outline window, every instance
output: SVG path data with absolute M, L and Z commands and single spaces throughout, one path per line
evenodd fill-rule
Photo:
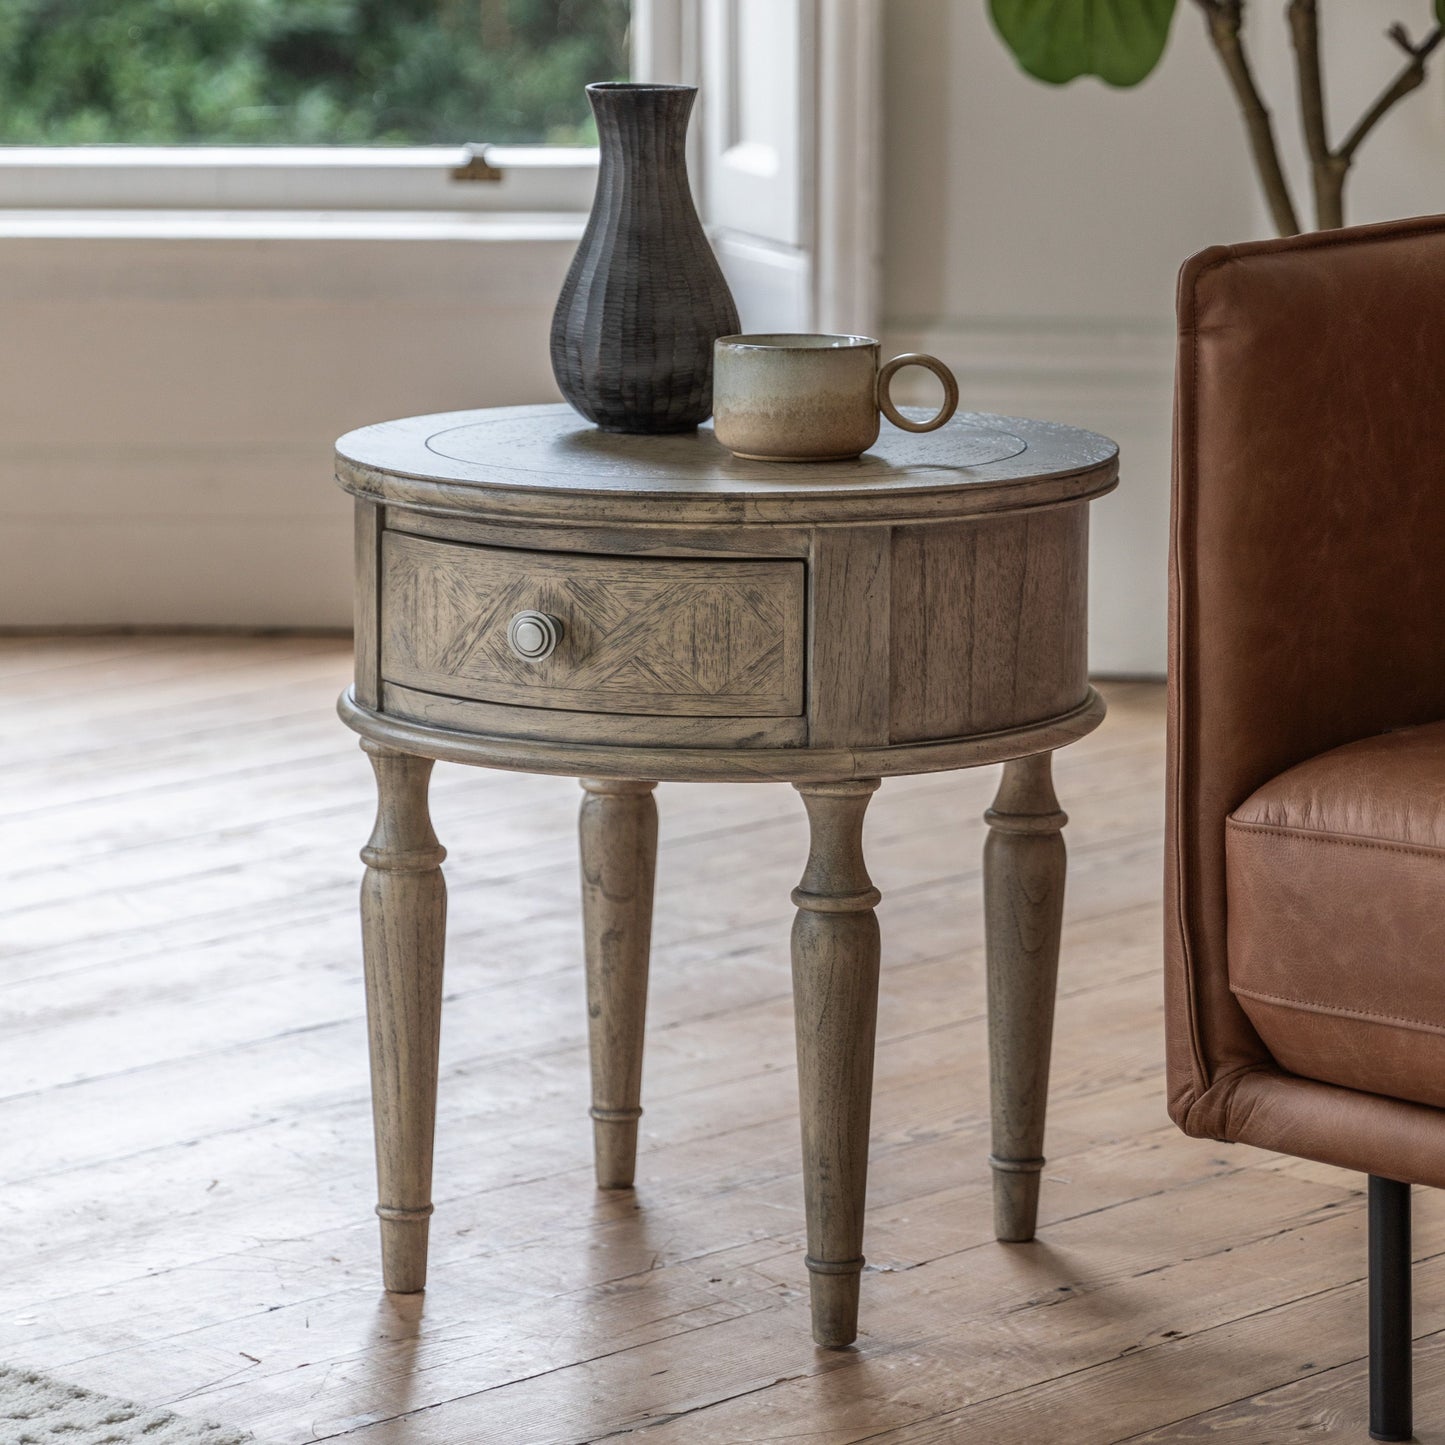
M 187 145 L 407 146 L 469 142 L 590 145 L 594 138 L 583 86 L 591 80 L 627 77 L 629 0 L 0 0 L 0 146 Z

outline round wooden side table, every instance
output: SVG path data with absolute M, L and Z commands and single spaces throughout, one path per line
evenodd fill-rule
M 1102 436 L 1041 422 L 971 414 L 923 437 L 891 430 L 859 460 L 803 465 L 736 461 L 703 429 L 691 436 L 635 437 L 598 432 L 562 405 L 431 415 L 362 428 L 338 442 L 337 479 L 356 499 L 356 678 L 339 707 L 372 759 L 379 817 L 363 856 L 362 910 L 385 1287 L 405 1293 L 425 1286 L 442 985 L 445 891 L 426 793 L 434 760 L 580 777 L 582 886 L 597 1181 L 605 1189 L 631 1186 L 635 1164 L 659 780 L 784 781 L 803 794 L 811 847 L 794 900 L 792 954 L 814 1339 L 837 1348 L 856 1338 L 880 944 L 861 838 L 866 804 L 883 777 L 1005 762 L 984 857 L 996 1233 L 1002 1241 L 1031 1239 L 1036 1218 L 1065 866 L 1064 821 L 1051 784 L 1050 752 L 1092 731 L 1105 711 L 1086 674 L 1087 504 L 1117 484 L 1117 448 Z

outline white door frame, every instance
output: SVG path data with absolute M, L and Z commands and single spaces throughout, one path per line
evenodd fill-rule
M 882 83 L 882 0 L 797 0 L 804 12 L 814 68 L 801 140 L 807 151 L 802 169 L 804 237 L 809 266 L 806 325 L 819 329 L 877 334 L 881 323 Z M 705 69 L 707 34 L 703 21 L 703 0 L 633 0 L 633 73 L 637 79 L 698 85 Z M 697 108 L 691 151 L 695 195 L 706 197 L 705 104 Z M 723 245 L 747 244 L 745 237 L 727 237 Z
M 819 0 L 820 16 L 817 28 L 817 59 L 814 175 L 816 191 L 815 324 L 827 331 L 857 330 L 877 337 L 882 322 L 881 265 L 883 78 L 883 0 Z

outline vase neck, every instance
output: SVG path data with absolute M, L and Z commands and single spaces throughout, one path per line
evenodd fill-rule
M 690 116 L 696 96 L 696 87 L 617 84 L 587 86 L 598 130 L 601 166 L 604 173 L 641 164 L 656 168 L 659 180 L 686 177 L 686 139 Z

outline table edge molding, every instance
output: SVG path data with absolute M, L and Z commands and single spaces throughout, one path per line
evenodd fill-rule
M 924 742 L 860 748 L 679 748 L 571 743 L 463 733 L 394 718 L 361 705 L 349 686 L 337 702 L 341 720 L 365 740 L 418 756 L 509 771 L 619 779 L 760 782 L 838 781 L 864 777 L 900 776 L 960 769 L 1003 762 L 1066 746 L 1089 734 L 1102 722 L 1107 705 L 1092 685 L 1080 705 L 1063 714 L 994 733 Z

